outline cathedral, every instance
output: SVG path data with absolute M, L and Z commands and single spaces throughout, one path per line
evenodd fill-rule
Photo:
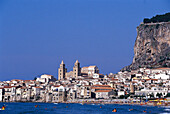
M 93 66 L 83 67 L 81 69 L 79 61 L 77 59 L 75 63 L 74 62 L 73 70 L 69 72 L 67 72 L 67 68 L 65 66 L 64 62 L 62 61 L 59 68 L 58 69 L 58 80 L 68 79 L 69 78 L 74 78 L 76 79 L 81 76 L 92 76 L 97 73 L 98 74 L 99 74 L 99 70 L 97 66 Z

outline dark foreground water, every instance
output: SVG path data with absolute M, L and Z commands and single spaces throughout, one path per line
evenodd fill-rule
M 35 113 L 48 114 L 46 113 L 57 114 L 104 114 L 115 113 L 111 111 L 115 108 L 117 109 L 117 113 L 125 114 L 125 113 L 129 114 L 133 114 L 144 113 L 143 110 L 146 110 L 148 114 L 149 113 L 154 114 L 166 113 L 170 113 L 170 109 L 167 107 L 160 107 L 146 106 L 128 105 L 121 105 L 109 104 L 105 105 L 85 104 L 84 105 L 78 104 L 66 104 L 62 103 L 58 104 L 52 103 L 0 103 L 0 106 L 4 105 L 3 104 L 7 105 L 6 109 L 4 110 L 0 110 L 0 113 L 11 114 L 30 114 Z M 128 111 L 130 107 L 131 110 L 133 107 L 133 111 Z M 39 105 L 36 107 L 35 109 L 35 105 Z M 101 105 L 101 109 L 100 107 Z

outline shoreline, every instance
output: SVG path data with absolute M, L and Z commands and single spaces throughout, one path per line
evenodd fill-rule
M 170 104 L 166 103 L 163 103 L 159 105 L 158 104 L 154 102 L 150 103 L 151 102 L 146 103 L 148 102 L 144 103 L 129 103 L 115 102 L 62 102 L 65 103 L 71 104 L 75 103 L 82 104 L 82 105 L 87 104 L 97 104 L 95 105 L 99 104 L 103 105 L 108 104 L 112 104 L 125 105 L 133 105 L 146 106 L 170 106 Z
M 94 101 L 90 102 L 92 101 L 88 102 L 84 101 L 82 102 L 78 101 L 72 102 L 28 102 L 22 101 L 24 102 L 19 101 L 21 102 L 0 102 L 1 103 L 54 103 L 58 104 L 62 103 L 69 104 L 80 104 L 84 105 L 85 104 L 90 105 L 88 104 L 92 105 L 90 104 L 99 105 L 111 104 L 124 105 L 131 105 L 146 106 L 155 106 L 153 107 L 159 106 L 157 107 L 162 106 L 166 106 L 164 107 L 170 106 L 170 103 L 163 103 L 158 105 L 159 102 L 152 102 L 138 103 L 131 103 L 117 102 L 103 102 L 99 101 L 101 102 L 97 101 Z

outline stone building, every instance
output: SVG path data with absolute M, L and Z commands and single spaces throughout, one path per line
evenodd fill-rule
M 130 93 L 133 94 L 134 94 L 134 87 L 133 83 L 130 83 Z
M 66 74 L 67 70 L 65 67 L 65 65 L 63 61 L 62 61 L 60 65 L 60 68 L 58 70 L 58 80 L 61 80 L 66 78 Z
M 73 76 L 73 71 L 68 72 L 66 74 L 66 78 L 68 79 Z
M 77 59 L 76 61 L 73 68 L 73 77 L 78 78 L 76 77 L 81 76 L 81 71 L 80 64 Z
M 87 76 L 92 76 L 96 73 L 97 74 L 99 74 L 99 70 L 97 66 L 95 65 L 96 66 L 83 67 L 81 70 L 82 73 L 87 73 L 89 75 Z

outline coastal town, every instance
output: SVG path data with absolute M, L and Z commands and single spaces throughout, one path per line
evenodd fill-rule
M 156 68 L 152 69 L 146 68 L 140 68 L 136 70 L 126 71 L 121 71 L 116 74 L 110 73 L 105 75 L 100 73 L 99 69 L 96 65 L 84 67 L 81 68 L 78 60 L 75 61 L 72 71 L 68 72 L 66 67 L 63 61 L 61 63 L 58 69 L 58 80 L 52 75 L 44 74 L 39 77 L 37 77 L 33 80 L 25 80 L 15 79 L 7 81 L 0 81 L 0 102 L 42 102 L 65 103 L 96 103 L 94 102 L 101 103 L 116 103 L 121 101 L 122 103 L 139 102 L 146 102 L 150 100 L 154 101 L 158 99 L 162 99 L 163 101 L 170 96 L 170 68 Z M 169 101 L 163 103 L 169 104 Z

